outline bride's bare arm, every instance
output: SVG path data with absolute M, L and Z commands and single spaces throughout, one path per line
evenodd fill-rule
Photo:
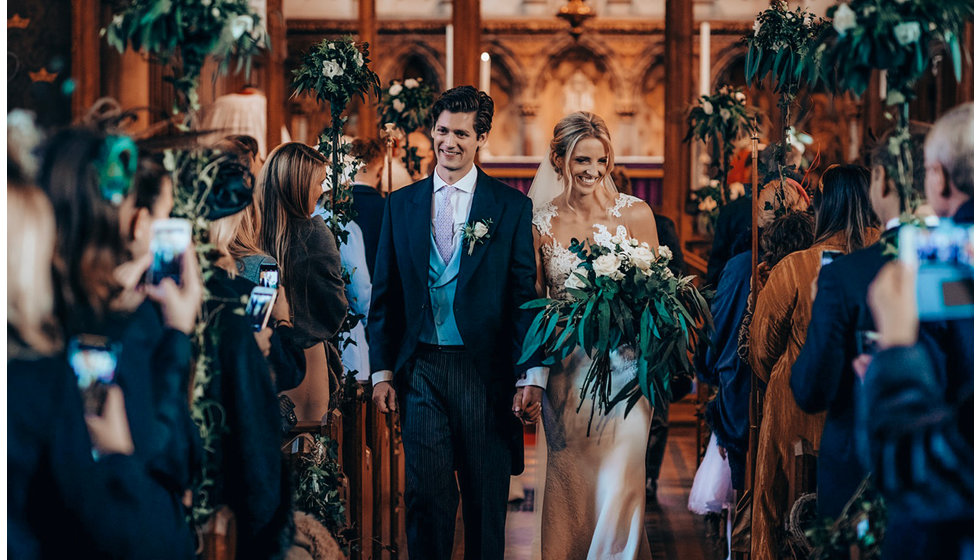
M 627 222 L 627 226 L 632 235 L 641 242 L 647 242 L 655 253 L 660 244 L 654 215 L 649 205 L 644 202 L 630 206 L 624 213 Z
M 536 227 L 532 227 L 533 238 L 536 270 L 536 274 L 535 287 L 538 297 L 545 297 L 545 284 L 542 259 L 541 254 L 541 248 L 543 239 Z

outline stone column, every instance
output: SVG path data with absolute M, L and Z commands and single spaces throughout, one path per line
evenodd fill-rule
M 615 142 L 616 155 L 634 155 L 635 149 L 638 142 L 635 118 L 636 112 L 636 107 L 635 103 L 629 100 L 620 100 L 616 102 L 615 110 L 619 118 L 619 128 Z
M 270 152 L 282 142 L 281 128 L 286 124 L 286 78 L 287 74 L 284 63 L 287 55 L 286 28 L 283 12 L 283 0 L 266 0 L 266 23 L 271 47 L 265 57 L 266 63 L 263 74 L 263 89 L 266 96 L 267 105 L 266 132 L 266 152 Z
M 664 215 L 673 219 L 678 226 L 677 231 L 681 245 L 691 234 L 691 219 L 683 212 L 684 204 L 691 182 L 691 151 L 688 145 L 682 142 L 685 132 L 685 109 L 693 100 L 692 72 L 693 48 L 693 31 L 694 25 L 692 0 L 666 0 L 665 55 L 666 62 L 665 97 L 665 128 L 663 202 L 661 210 Z
M 539 138 L 540 134 L 537 128 L 536 116 L 538 111 L 538 106 L 534 103 L 528 102 L 524 102 L 519 105 L 523 132 L 523 144 L 522 155 L 539 155 L 543 147 Z
M 376 59 L 379 55 L 377 41 L 377 25 L 376 0 L 358 0 L 359 12 L 359 40 L 369 43 L 372 59 Z M 358 113 L 359 135 L 368 139 L 378 137 L 377 115 L 375 111 L 374 104 L 369 101 L 365 102 L 359 100 Z M 371 100 L 370 95 L 366 99 Z

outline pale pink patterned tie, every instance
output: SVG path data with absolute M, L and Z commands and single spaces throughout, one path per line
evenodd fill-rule
M 438 194 L 442 196 L 442 204 L 436 218 L 435 227 L 435 240 L 437 249 L 444 262 L 448 264 L 452 257 L 454 251 L 453 242 L 454 227 L 455 223 L 454 218 L 454 210 L 452 204 L 452 195 L 455 191 L 456 187 L 449 185 L 445 185 L 439 189 Z

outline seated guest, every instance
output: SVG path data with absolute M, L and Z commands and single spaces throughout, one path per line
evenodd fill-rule
M 755 374 L 767 384 L 760 430 L 752 509 L 752 558 L 773 559 L 780 555 L 779 529 L 796 496 L 789 496 L 789 469 L 794 457 L 794 440 L 803 439 L 819 449 L 824 419 L 822 415 L 807 415 L 796 406 L 790 391 L 790 370 L 805 339 L 813 296 L 812 285 L 818 275 L 822 251 L 852 252 L 878 240 L 877 220 L 868 201 L 867 171 L 857 166 L 834 166 L 822 175 L 816 198 L 816 242 L 811 248 L 788 255 L 774 267 L 758 296 L 750 329 L 749 361 Z
M 286 292 L 296 342 L 306 351 L 306 373 L 301 385 L 287 393 L 296 404 L 296 415 L 299 421 L 320 421 L 328 409 L 331 391 L 331 375 L 338 376 L 342 373 L 338 352 L 330 342 L 340 329 L 347 315 L 348 302 L 345 296 L 339 251 L 333 234 L 322 219 L 312 217 L 326 177 L 326 159 L 314 149 L 299 143 L 288 143 L 280 146 L 271 153 L 263 168 L 260 182 L 263 193 L 261 231 L 261 248 L 276 260 L 280 267 L 280 280 Z
M 871 176 L 869 196 L 872 207 L 885 229 L 878 243 L 839 258 L 821 268 L 805 342 L 792 369 L 791 386 L 797 404 L 807 413 L 827 412 L 817 464 L 817 512 L 822 517 L 836 519 L 868 473 L 858 460 L 854 443 L 854 377 L 851 363 L 859 355 L 858 338 L 864 332 L 875 330 L 867 305 L 867 289 L 879 269 L 892 258 L 889 248 L 896 245 L 902 201 L 895 183 L 888 175 L 887 169 L 894 160 L 885 141 L 875 148 L 871 155 Z M 922 144 L 925 134 L 917 134 L 914 150 L 915 187 L 920 191 L 924 177 L 922 162 Z
M 383 198 L 377 189 L 381 178 L 384 165 L 384 145 L 376 139 L 354 139 L 350 155 L 364 163 L 357 171 L 352 181 L 354 220 L 364 236 L 365 252 L 368 273 L 373 277 L 373 273 L 385 203 Z

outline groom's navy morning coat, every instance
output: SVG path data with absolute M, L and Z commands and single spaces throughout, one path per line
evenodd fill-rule
M 461 251 L 453 311 L 463 344 L 479 370 L 493 401 L 498 426 L 509 434 L 515 475 L 523 470 L 523 445 L 519 423 L 510 411 L 516 381 L 535 361 L 517 366 L 525 334 L 534 313 L 519 309 L 522 304 L 536 297 L 535 287 L 536 271 L 531 224 L 532 202 L 519 191 L 487 175 L 480 169 L 467 224 L 492 219 L 485 242 L 476 244 L 471 255 L 468 242 L 464 240 Z M 369 324 L 371 371 L 390 370 L 394 372 L 394 386 L 401 395 L 407 366 L 420 341 L 424 325 L 432 313 L 429 292 L 433 180 L 429 177 L 390 194 L 386 203 L 374 272 Z

